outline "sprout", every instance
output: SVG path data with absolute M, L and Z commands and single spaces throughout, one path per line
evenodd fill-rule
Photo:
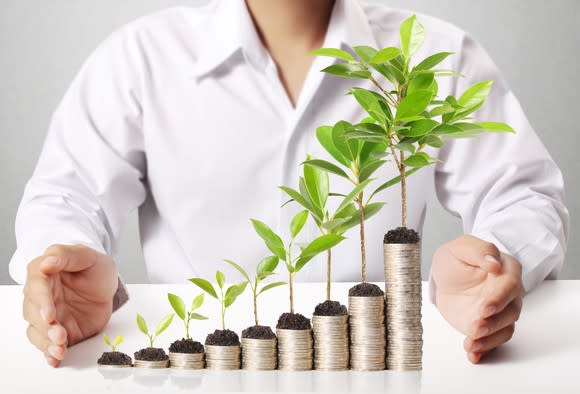
M 219 302 L 221 307 L 220 309 L 222 330 L 225 330 L 225 317 L 226 309 L 232 305 L 235 301 L 245 290 L 248 283 L 245 281 L 229 286 L 224 293 L 224 287 L 226 279 L 225 274 L 218 270 L 216 273 L 216 281 L 220 292 L 219 296 L 214 287 L 208 280 L 201 278 L 190 278 L 189 280 L 205 292 L 214 298 Z
M 173 312 L 163 318 L 158 324 L 155 329 L 155 333 L 150 333 L 146 322 L 144 318 L 139 314 L 137 314 L 137 325 L 140 331 L 148 337 L 149 341 L 149 347 L 152 348 L 155 340 L 158 336 L 170 326 L 172 322 L 174 317 Z
M 118 347 L 124 340 L 123 336 L 122 335 L 118 335 L 116 336 L 114 341 L 112 342 L 107 334 L 103 334 L 103 341 L 106 345 L 111 347 L 111 352 L 115 352 Z
M 200 293 L 198 296 L 193 299 L 191 306 L 188 311 L 182 298 L 172 293 L 168 293 L 168 300 L 176 314 L 180 319 L 184 322 L 186 335 L 186 339 L 190 339 L 189 330 L 189 324 L 192 319 L 199 320 L 207 320 L 207 317 L 194 312 L 196 310 L 200 308 L 204 301 L 204 293 Z
M 256 269 L 256 273 L 252 281 L 246 271 L 241 266 L 234 262 L 229 260 L 223 260 L 239 271 L 249 284 L 253 294 L 253 306 L 255 325 L 259 325 L 258 316 L 257 299 L 259 295 L 266 291 L 279 286 L 285 285 L 287 282 L 274 282 L 266 285 L 261 288 L 259 286 L 263 280 L 274 274 L 274 271 L 277 267 L 280 259 L 276 256 L 270 256 L 263 259 L 258 265 Z

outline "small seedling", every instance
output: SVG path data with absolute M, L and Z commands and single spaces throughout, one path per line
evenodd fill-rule
M 194 311 L 200 308 L 204 301 L 204 293 L 200 294 L 193 299 L 191 306 L 188 311 L 182 298 L 172 293 L 168 293 L 168 300 L 176 314 L 184 323 L 186 336 L 185 337 L 186 339 L 190 339 L 189 330 L 190 320 L 207 320 L 207 317 L 195 312 Z
M 115 341 L 111 341 L 111 340 L 107 334 L 103 334 L 103 340 L 106 345 L 110 347 L 112 352 L 116 352 L 118 346 L 122 343 L 124 339 L 122 335 L 117 335 L 114 340 Z
M 256 273 L 253 280 L 249 277 L 248 273 L 238 264 L 230 260 L 224 260 L 237 270 L 246 280 L 246 281 L 250 286 L 253 296 L 253 306 L 255 325 L 259 325 L 257 301 L 259 295 L 266 291 L 279 286 L 285 285 L 287 282 L 276 282 L 270 283 L 260 288 L 261 282 L 273 274 L 279 263 L 279 258 L 276 256 L 270 256 L 263 259 L 256 267 Z
M 221 325 L 223 330 L 225 330 L 225 319 L 226 309 L 232 305 L 235 301 L 245 290 L 248 283 L 245 281 L 229 286 L 224 293 L 224 287 L 226 279 L 225 274 L 218 270 L 216 273 L 216 281 L 220 291 L 219 296 L 212 284 L 208 280 L 201 278 L 190 278 L 189 280 L 205 292 L 220 302 Z
M 139 314 L 137 314 L 137 325 L 140 331 L 148 337 L 149 341 L 149 347 L 152 348 L 155 340 L 158 336 L 170 326 L 172 322 L 174 317 L 173 312 L 163 318 L 156 327 L 154 333 L 150 333 L 146 322 L 144 318 Z
M 256 232 L 263 240 L 268 249 L 281 260 L 284 261 L 289 274 L 289 290 L 290 312 L 294 313 L 293 281 L 296 274 L 309 262 L 320 253 L 333 247 L 346 238 L 337 234 L 325 234 L 318 237 L 305 247 L 298 253 L 297 257 L 293 257 L 295 239 L 304 227 L 309 215 L 308 211 L 304 210 L 295 215 L 291 221 L 290 226 L 290 239 L 286 245 L 280 237 L 272 229 L 262 222 L 252 218 L 253 225 Z

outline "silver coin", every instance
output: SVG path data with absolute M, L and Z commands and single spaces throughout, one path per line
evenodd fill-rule
M 151 361 L 139 360 L 135 359 L 134 366 L 137 368 L 160 369 L 169 367 L 169 359 L 160 361 Z
M 337 371 L 349 369 L 349 336 L 348 323 L 349 319 L 348 315 L 342 316 L 318 316 L 314 315 L 312 319 L 314 338 L 314 369 L 326 371 Z
M 277 329 L 276 332 L 278 339 L 278 368 L 281 370 L 311 370 L 313 367 L 313 353 L 314 355 L 312 329 L 302 330 Z
M 277 339 L 262 339 L 242 338 L 242 368 L 248 370 L 274 370 L 277 366 Z
M 350 346 L 350 367 L 355 370 L 360 371 L 370 371 L 383 370 L 385 367 L 386 342 L 385 323 L 385 302 L 383 296 L 369 297 L 351 297 L 349 299 Z
M 205 345 L 206 355 L 206 365 L 208 369 L 225 370 L 235 370 L 241 368 L 241 348 L 239 345 L 229 346 L 225 346 Z

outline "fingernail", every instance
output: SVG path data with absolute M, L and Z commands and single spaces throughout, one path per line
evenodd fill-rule
M 482 344 L 479 342 L 474 342 L 471 349 L 472 352 L 477 352 L 481 350 L 482 348 Z
M 58 346 L 54 345 L 49 345 L 48 348 L 48 353 L 53 357 L 57 359 L 60 359 L 60 350 Z
M 48 256 L 42 261 L 41 265 L 42 265 L 45 267 L 56 265 L 58 261 L 57 257 L 53 256 Z
M 483 258 L 487 261 L 494 264 L 501 265 L 497 258 L 491 255 L 487 255 Z
M 484 326 L 480 328 L 477 334 L 477 337 L 482 337 L 488 335 L 490 330 L 488 327 Z

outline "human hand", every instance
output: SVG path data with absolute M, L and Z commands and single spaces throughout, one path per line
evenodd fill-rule
M 113 298 L 118 286 L 117 272 L 113 260 L 108 256 L 84 246 L 53 245 L 47 249 L 44 255 L 33 260 L 27 267 L 27 277 L 24 289 L 23 316 L 28 323 L 27 336 L 31 343 L 44 353 L 49 365 L 57 367 L 64 358 L 68 346 L 70 346 L 98 333 L 107 323 L 112 313 Z
M 444 318 L 455 328 L 466 335 L 464 346 L 469 360 L 473 363 L 478 363 L 483 355 L 511 339 L 515 329 L 515 322 L 519 319 L 524 292 L 521 276 L 521 264 L 511 256 L 499 252 L 496 246 L 473 236 L 465 235 L 443 245 L 438 248 L 433 256 L 432 275 L 436 288 L 436 304 Z

